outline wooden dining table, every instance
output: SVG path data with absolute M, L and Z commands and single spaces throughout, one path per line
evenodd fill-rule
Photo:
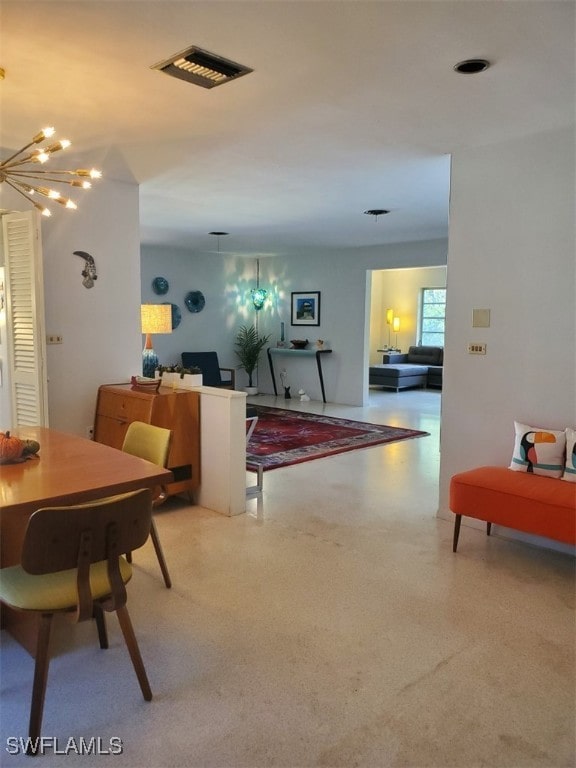
M 174 477 L 169 470 L 105 445 L 74 435 L 43 427 L 23 427 L 10 431 L 15 437 L 37 441 L 40 445 L 39 453 L 19 463 L 0 465 L 0 568 L 19 564 L 28 520 L 35 511 L 43 507 L 71 505 L 147 487 L 151 488 L 171 482 Z M 2 624 L 31 654 L 35 652 L 36 624 L 34 617 L 2 607 Z

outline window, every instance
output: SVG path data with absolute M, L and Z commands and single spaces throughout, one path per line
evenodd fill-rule
M 420 345 L 444 347 L 445 317 L 446 293 L 446 288 L 423 288 L 421 295 L 420 332 Z

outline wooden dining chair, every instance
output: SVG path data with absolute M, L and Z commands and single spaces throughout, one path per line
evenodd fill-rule
M 132 576 L 132 568 L 121 553 L 142 547 L 149 535 L 152 516 L 152 491 L 144 489 L 79 505 L 39 509 L 31 516 L 26 531 L 20 565 L 5 568 L 0 571 L 0 600 L 13 609 L 39 614 L 39 625 L 29 725 L 29 754 L 37 754 L 49 668 L 49 645 L 53 616 L 58 613 L 68 613 L 74 622 L 95 618 L 101 649 L 109 648 L 104 611 L 116 613 L 144 699 L 150 702 L 152 693 L 126 605 L 127 597 L 125 585 Z
M 169 453 L 172 434 L 171 430 L 135 420 L 128 427 L 123 443 L 122 450 L 127 453 L 139 457 L 159 466 L 166 467 Z M 152 518 L 150 534 L 166 587 L 170 588 L 172 583 L 155 523 Z M 163 503 L 168 496 L 164 487 L 160 487 L 153 497 L 153 510 Z M 127 553 L 128 559 L 131 563 L 131 553 Z

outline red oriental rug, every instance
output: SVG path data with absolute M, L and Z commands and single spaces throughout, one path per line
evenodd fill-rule
M 361 422 L 315 414 L 255 405 L 258 415 L 258 421 L 247 446 L 247 468 L 252 471 L 256 471 L 256 465 L 260 464 L 264 471 L 326 457 L 353 450 L 416 437 L 427 436 L 427 432 Z

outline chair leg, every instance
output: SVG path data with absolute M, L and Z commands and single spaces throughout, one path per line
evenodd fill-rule
M 95 602 L 93 605 L 93 616 L 96 622 L 100 646 L 101 649 L 108 649 L 109 647 L 105 615 L 101 605 Z
M 457 547 L 459 536 L 462 514 L 456 514 L 455 517 L 454 529 L 453 542 L 453 552 L 457 552 Z
M 128 563 L 132 563 L 132 552 L 127 552 L 126 554 L 125 552 L 125 557 Z
M 26 754 L 37 754 L 38 740 L 40 736 L 43 714 L 44 703 L 50 659 L 49 654 L 49 646 L 53 614 L 42 614 L 40 618 L 37 642 L 35 666 L 29 726 L 29 732 L 30 742 Z
M 126 644 L 131 659 L 144 699 L 149 702 L 152 698 L 152 694 L 144 665 L 128 611 L 125 605 L 116 610 L 119 622 Z
M 160 541 L 155 523 L 156 522 L 152 519 L 150 534 L 165 583 L 167 588 L 171 588 L 172 584 L 164 556 L 163 550 Z
M 257 475 L 257 481 L 256 485 L 251 486 L 247 487 L 246 492 L 248 496 L 254 495 L 262 493 L 263 489 L 263 467 L 261 464 L 257 464 L 257 469 L 255 470 Z
M 491 534 L 491 528 L 492 524 L 491 522 L 487 522 L 487 525 L 486 530 L 487 536 L 490 536 Z

